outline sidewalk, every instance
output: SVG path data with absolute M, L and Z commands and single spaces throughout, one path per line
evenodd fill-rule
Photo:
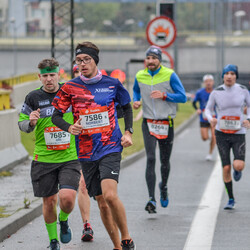
M 42 200 L 33 196 L 33 192 L 30 177 L 30 166 L 31 158 L 22 164 L 16 166 L 12 171 L 13 175 L 9 177 L 0 177 L 0 191 L 1 189 L 0 198 L 0 242 L 9 237 L 13 234 L 19 229 L 31 221 L 35 218 L 42 214 Z M 145 151 L 143 150 L 138 152 L 122 161 L 122 168 L 129 166 L 133 162 L 139 159 L 145 155 Z M 176 135 L 180 133 L 187 127 L 198 117 L 195 113 L 190 119 L 185 122 L 174 131 Z M 30 202 L 29 208 L 24 208 L 25 204 L 27 204 Z

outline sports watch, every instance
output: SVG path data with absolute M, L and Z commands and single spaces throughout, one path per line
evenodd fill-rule
M 129 131 L 132 135 L 134 131 L 133 128 L 129 128 L 125 130 L 128 131 Z

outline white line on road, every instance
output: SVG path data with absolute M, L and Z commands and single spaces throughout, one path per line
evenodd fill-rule
M 224 185 L 222 179 L 222 169 L 220 160 L 217 158 L 215 165 L 208 182 L 200 203 L 197 210 L 189 232 L 184 248 L 184 250 L 210 250 L 212 245 L 213 237 L 216 224 L 217 218 L 218 213 L 224 188 Z

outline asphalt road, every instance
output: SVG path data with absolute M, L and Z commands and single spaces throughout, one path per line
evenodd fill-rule
M 138 250 L 214 250 L 250 250 L 250 212 L 250 181 L 249 183 L 250 173 L 248 166 L 250 161 L 250 155 L 246 159 L 246 166 L 241 181 L 234 184 L 234 192 L 237 203 L 236 209 L 232 211 L 222 210 L 228 199 L 223 187 L 220 162 L 216 162 L 217 152 L 213 153 L 215 161 L 209 163 L 204 160 L 208 150 L 208 142 L 202 142 L 199 133 L 198 121 L 195 122 L 175 138 L 171 163 L 171 170 L 169 182 L 169 193 L 170 203 L 168 208 L 160 208 L 158 185 L 156 189 L 157 205 L 157 214 L 150 215 L 143 210 L 148 198 L 145 180 L 145 156 L 120 171 L 119 195 L 125 206 L 127 214 L 129 230 L 131 235 L 136 243 Z M 79 211 L 77 204 L 69 219 L 70 224 L 74 234 L 73 239 L 70 243 L 65 245 L 61 244 L 61 249 L 112 250 L 112 245 L 102 224 L 96 202 L 91 200 L 91 221 L 94 231 L 94 241 L 90 243 L 82 243 L 80 239 L 82 227 Z M 24 227 L 0 244 L 1 249 L 15 250 L 46 249 L 49 243 L 42 215 Z M 159 161 L 157 161 L 157 184 L 160 179 Z M 250 139 L 248 135 L 246 143 L 250 144 Z

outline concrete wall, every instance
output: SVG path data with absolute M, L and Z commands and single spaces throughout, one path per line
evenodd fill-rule
M 2 111 L 0 111 L 0 171 L 8 170 L 14 167 L 28 158 L 29 156 L 27 152 L 21 142 L 20 133 L 18 125 L 19 114 L 26 95 L 31 91 L 41 86 L 41 81 L 36 81 L 34 82 L 29 82 L 21 84 L 14 86 L 13 90 L 11 94 L 11 102 L 15 109 L 11 109 Z
M 33 82 L 29 82 L 21 84 L 15 85 L 11 94 L 11 101 L 13 106 L 19 111 L 20 111 L 26 95 L 31 91 L 41 86 L 41 82 L 39 81 L 35 81 Z
M 8 110 L 0 111 L 0 139 L 1 137 L 0 144 L 0 170 L 7 170 L 13 168 L 16 164 L 20 163 L 28 158 L 28 154 L 27 152 L 21 143 L 20 134 L 19 129 L 17 124 L 18 120 L 18 113 L 17 109 L 12 109 Z

